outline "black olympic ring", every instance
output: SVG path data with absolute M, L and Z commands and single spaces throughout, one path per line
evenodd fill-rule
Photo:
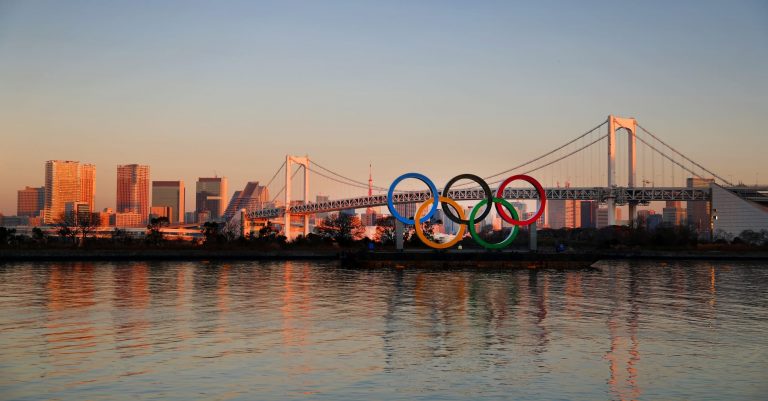
M 475 221 L 481 221 L 487 217 L 493 206 L 493 195 L 487 182 L 477 175 L 465 173 L 466 174 L 461 174 L 454 177 L 444 186 L 442 193 L 447 198 L 450 187 L 458 181 L 462 179 L 467 179 L 475 182 L 479 184 L 484 192 L 488 201 L 485 205 L 484 211 L 477 217 Z M 457 217 L 446 202 L 441 202 L 442 209 L 446 217 L 455 223 L 459 224 L 468 225 L 470 220 L 465 219 L 463 220 Z

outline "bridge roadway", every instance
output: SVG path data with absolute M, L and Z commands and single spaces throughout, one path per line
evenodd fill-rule
M 622 187 L 609 188 L 605 187 L 584 187 L 578 188 L 545 188 L 546 195 L 548 200 L 582 200 L 603 202 L 612 197 L 618 205 L 656 201 L 707 201 L 711 199 L 711 190 L 707 188 L 661 187 L 636 187 L 632 188 Z M 355 209 L 387 205 L 386 195 L 373 195 L 315 203 L 304 204 L 292 206 L 289 213 L 299 215 L 337 211 L 345 209 Z M 394 194 L 393 203 L 397 204 L 422 202 L 430 198 L 431 194 L 429 190 L 424 191 L 398 192 Z M 448 196 L 456 201 L 475 200 L 485 199 L 485 192 L 479 188 L 469 189 L 457 189 L 449 191 Z M 504 192 L 504 199 L 534 200 L 539 198 L 535 188 L 506 188 Z M 285 207 L 277 207 L 258 210 L 249 212 L 247 217 L 251 219 L 266 218 L 274 218 L 284 215 Z

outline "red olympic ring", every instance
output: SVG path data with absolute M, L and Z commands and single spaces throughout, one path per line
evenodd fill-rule
M 503 192 L 507 185 L 513 181 L 518 180 L 523 180 L 533 185 L 537 192 L 541 202 L 537 211 L 530 219 L 524 220 L 517 220 L 511 217 L 504 209 L 500 203 L 495 203 L 495 207 L 500 217 L 509 224 L 521 226 L 529 225 L 537 221 L 545 209 L 546 201 L 546 194 L 543 188 L 539 182 L 530 176 L 521 174 L 512 176 L 503 181 L 499 187 L 496 194 L 496 198 L 503 198 Z

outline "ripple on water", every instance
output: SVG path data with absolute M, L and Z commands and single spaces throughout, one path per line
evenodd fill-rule
M 497 399 L 501 398 L 632 399 L 756 399 L 766 393 L 768 302 L 768 269 L 761 263 L 686 262 L 674 263 L 604 261 L 597 264 L 601 271 L 501 271 L 345 270 L 331 263 L 288 262 L 272 263 L 68 263 L 6 264 L 0 266 L 0 389 L 1 398 L 36 399 L 43 394 L 53 399 L 193 398 L 330 399 Z

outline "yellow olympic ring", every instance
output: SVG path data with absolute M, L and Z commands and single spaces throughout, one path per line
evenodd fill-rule
M 451 247 L 461 241 L 465 233 L 467 226 L 462 224 L 457 234 L 452 240 L 445 243 L 436 243 L 428 239 L 424 234 L 422 225 L 418 223 L 415 226 L 416 235 L 423 243 L 432 248 L 437 249 L 445 249 Z M 460 205 L 452 199 L 443 196 L 439 196 L 439 201 L 444 202 L 452 206 L 458 213 L 461 220 L 465 219 L 465 215 Z M 419 222 L 422 214 L 427 206 L 434 202 L 434 198 L 430 198 L 421 204 L 414 217 L 414 222 Z

